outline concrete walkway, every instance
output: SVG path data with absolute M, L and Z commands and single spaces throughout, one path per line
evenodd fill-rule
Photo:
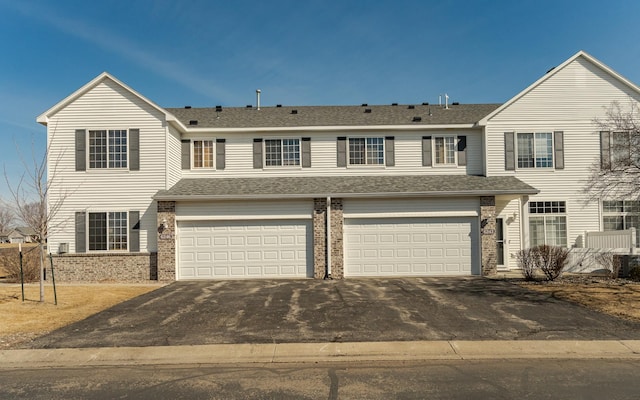
M 352 362 L 360 361 L 439 360 L 540 359 L 611 359 L 640 360 L 640 340 L 551 341 L 545 340 L 533 341 L 436 341 L 388 342 L 312 343 L 264 344 L 225 344 L 182 346 L 130 347 L 51 349 L 24 349 L 0 351 L 0 368 L 5 369 L 137 365 L 223 364 L 279 363 Z

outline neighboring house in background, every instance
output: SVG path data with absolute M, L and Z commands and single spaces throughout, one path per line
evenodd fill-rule
M 28 243 L 37 242 L 38 236 L 36 232 L 32 228 L 28 227 L 17 227 L 11 231 L 7 235 L 7 241 L 10 243 Z M 0 240 L 3 238 L 0 234 Z
M 9 243 L 9 236 L 10 232 L 0 232 L 0 243 Z
M 55 252 L 56 276 L 66 280 L 148 280 L 307 277 L 486 275 L 516 267 L 515 255 L 520 249 L 543 243 L 569 247 L 580 246 L 584 232 L 604 230 L 615 212 L 610 199 L 587 204 L 581 192 L 590 166 L 598 160 L 609 136 L 598 131 L 592 119 L 603 116 L 611 100 L 639 101 L 640 89 L 589 55 L 580 51 L 504 104 L 444 104 L 333 106 L 259 106 L 236 108 L 162 108 L 105 72 L 36 118 L 48 128 L 49 160 L 58 160 L 55 179 L 65 184 L 52 186 L 48 198 L 67 197 L 51 225 L 58 227 L 49 234 L 49 248 Z

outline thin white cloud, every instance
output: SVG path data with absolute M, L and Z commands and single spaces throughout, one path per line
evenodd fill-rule
M 62 32 L 76 37 L 98 46 L 106 50 L 119 55 L 142 67 L 167 78 L 209 98 L 218 99 L 223 98 L 228 101 L 234 99 L 235 95 L 206 78 L 200 77 L 192 70 L 176 61 L 168 61 L 164 58 L 148 52 L 132 41 L 100 27 L 94 24 L 90 25 L 85 21 L 58 14 L 56 10 L 48 8 L 40 4 L 35 8 L 23 2 L 3 3 L 29 17 L 42 22 Z

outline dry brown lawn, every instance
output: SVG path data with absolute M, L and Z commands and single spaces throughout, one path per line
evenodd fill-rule
M 25 302 L 22 301 L 21 286 L 17 284 L 9 284 L 1 283 L 0 288 L 0 349 L 7 348 L 22 343 L 66 325 L 86 318 L 119 303 L 161 287 L 159 284 L 88 284 L 84 285 L 76 284 L 57 284 L 57 291 L 58 304 L 54 305 L 54 296 L 53 287 L 49 284 L 45 285 L 45 299 L 43 303 L 39 302 L 39 284 L 25 284 Z
M 524 287 L 549 294 L 556 298 L 573 302 L 594 310 L 629 320 L 640 321 L 640 283 L 626 280 L 584 276 L 562 278 L 555 282 L 532 283 L 526 282 L 519 283 Z

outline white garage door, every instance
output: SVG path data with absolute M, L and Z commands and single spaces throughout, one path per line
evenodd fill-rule
M 178 226 L 178 279 L 259 278 L 306 277 L 312 276 L 311 222 L 306 220 L 270 220 L 266 221 L 218 221 L 180 222 Z
M 477 223 L 475 218 L 463 217 L 459 218 L 386 218 L 364 219 L 346 219 L 344 228 L 345 248 L 345 276 L 436 276 L 477 274 L 480 268 L 476 255 L 478 237 L 475 227 Z

